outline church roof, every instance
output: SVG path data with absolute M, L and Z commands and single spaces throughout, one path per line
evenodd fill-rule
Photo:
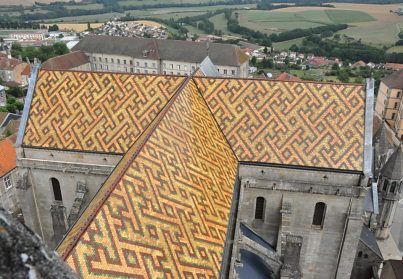
M 198 86 L 226 137 L 240 161 L 312 167 L 318 167 L 361 171 L 363 166 L 365 94 L 363 86 L 359 85 L 336 84 L 307 82 L 289 82 L 247 79 L 233 79 L 200 77 L 195 79 Z
M 220 127 L 240 161 L 249 162 L 362 171 L 363 167 L 365 93 L 363 85 L 355 85 L 306 82 L 288 82 L 263 80 L 202 77 L 198 75 L 192 78 L 206 101 Z M 125 154 L 131 145 L 158 114 L 184 81 L 185 77 L 92 72 L 56 71 L 40 70 L 22 143 L 27 147 Z
M 23 146 L 54 149 L 62 149 L 124 154 L 132 144 L 163 108 L 185 78 L 176 76 L 137 75 L 117 73 L 58 71 L 40 70 L 37 81 L 23 140 Z
M 221 266 L 238 163 L 236 158 L 193 81 L 189 78 L 186 84 L 182 86 L 129 150 L 58 248 L 59 253 L 82 278 L 120 277 L 131 278 L 218 278 Z
M 96 278 L 113 276 L 155 278 L 217 278 L 220 272 L 228 226 L 238 163 L 252 162 L 362 171 L 363 163 L 365 93 L 361 85 L 324 84 L 320 83 L 267 81 L 251 79 L 228 79 L 204 77 L 202 71 L 191 77 L 140 75 L 114 73 L 51 71 L 41 70 L 38 75 L 22 143 L 26 147 L 116 153 L 125 154 L 58 248 L 58 252 L 82 278 Z

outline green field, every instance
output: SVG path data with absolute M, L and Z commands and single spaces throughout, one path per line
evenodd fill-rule
M 376 21 L 376 19 L 367 13 L 358 11 L 340 10 L 327 10 L 325 11 L 328 17 L 332 22 L 337 24 L 348 23 L 365 22 L 372 21 Z
M 288 50 L 291 46 L 295 44 L 297 46 L 301 44 L 304 38 L 298 38 L 296 39 L 295 39 L 287 41 L 275 43 L 273 43 L 273 46 L 275 50 Z
M 388 49 L 387 52 L 388 53 L 394 53 L 392 52 L 399 53 L 403 53 L 403 46 L 395 46 L 393 47 Z
M 331 24 L 374 21 L 375 19 L 367 13 L 361 11 L 341 10 L 309 10 L 297 12 L 261 11 L 263 10 L 245 10 L 243 11 L 239 11 L 239 21 L 241 25 L 269 34 L 274 33 L 281 32 L 298 28 L 302 28 L 302 29 Z

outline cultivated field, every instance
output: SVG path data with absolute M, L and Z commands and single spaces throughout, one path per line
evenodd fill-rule
M 333 22 L 340 20 L 342 21 L 338 23 L 348 23 L 352 26 L 346 30 L 338 32 L 356 38 L 361 38 L 363 42 L 364 42 L 376 45 L 391 45 L 398 39 L 397 35 L 400 29 L 403 30 L 403 17 L 391 12 L 396 10 L 403 5 L 399 4 L 382 5 L 366 4 L 334 3 L 330 3 L 335 6 L 337 10 L 346 10 L 354 12 L 362 12 L 375 19 L 375 21 L 370 21 L 361 13 L 361 16 L 351 14 L 343 19 L 343 14 L 336 15 L 338 19 L 332 18 Z M 318 11 L 331 10 L 334 14 L 335 10 L 323 7 L 290 7 L 287 8 L 276 10 L 278 12 L 291 13 L 289 12 L 300 13 L 310 11 Z M 352 22 L 351 19 L 356 20 L 358 16 L 359 21 Z M 327 17 L 331 19 L 332 15 Z
M 241 25 L 270 34 L 272 33 L 281 32 L 298 28 L 308 28 L 326 25 L 329 24 L 350 23 L 374 21 L 377 20 L 367 13 L 360 11 L 343 10 L 339 9 L 333 10 L 328 9 L 318 10 L 286 11 L 293 8 L 287 8 L 273 11 L 252 10 L 246 11 L 239 11 L 239 21 Z
M 81 32 L 86 30 L 88 26 L 86 25 L 88 24 L 80 23 L 57 23 L 58 26 L 61 31 L 70 31 Z M 92 23 L 91 26 L 91 28 L 97 28 L 101 26 L 103 24 L 99 23 Z M 48 24 L 47 27 L 53 24 Z

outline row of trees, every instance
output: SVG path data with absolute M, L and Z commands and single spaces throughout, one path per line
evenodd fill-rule
M 24 61 L 27 58 L 33 61 L 34 58 L 38 58 L 42 62 L 47 60 L 50 58 L 60 55 L 67 54 L 69 51 L 66 45 L 61 42 L 57 42 L 50 46 L 45 46 L 45 45 L 38 47 L 26 47 L 22 48 L 21 45 L 16 43 L 12 45 L 11 52 L 12 57 L 21 57 Z
M 301 46 L 294 45 L 290 47 L 290 50 L 298 52 L 308 53 L 312 53 L 317 56 L 336 57 L 344 61 L 357 61 L 361 60 L 368 62 L 380 63 L 386 61 L 386 54 L 384 50 L 371 46 L 362 43 L 361 40 L 356 40 L 344 35 L 342 38 L 338 33 L 331 38 L 326 38 L 316 35 L 311 35 L 304 38 Z

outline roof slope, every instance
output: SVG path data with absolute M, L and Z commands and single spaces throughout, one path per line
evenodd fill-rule
M 365 93 L 363 85 L 355 85 L 300 82 L 286 82 L 248 79 L 216 79 L 204 77 L 194 77 L 196 82 L 220 126 L 240 161 L 280 164 L 361 171 L 363 167 Z
M 12 136 L 0 141 L 0 177 L 4 176 L 6 174 L 15 168 L 16 168 L 16 151 L 13 145 L 15 145 L 14 144 L 16 140 L 16 135 L 12 135 Z
M 395 72 L 381 79 L 382 82 L 390 88 L 395 89 L 403 89 L 403 69 L 400 70 Z
M 249 59 L 247 55 L 242 52 L 238 46 L 228 44 L 224 44 L 200 42 L 195 42 L 175 40 L 164 40 L 140 38 L 97 35 L 90 35 L 83 38 L 77 45 L 73 47 L 72 51 L 80 50 L 87 53 L 100 53 L 121 55 L 139 58 L 143 58 L 143 51 L 148 51 L 147 59 L 160 59 L 172 61 L 182 61 L 192 63 L 200 63 L 204 60 L 206 56 L 209 56 L 215 65 L 220 65 L 239 66 Z
M 83 52 L 79 51 L 75 51 L 67 54 L 54 57 L 49 59 L 45 62 L 43 63 L 42 68 L 42 69 L 49 70 L 66 70 L 75 68 L 85 64 L 89 63 L 89 58 Z
M 380 172 L 382 175 L 390 179 L 400 181 L 403 177 L 403 156 L 402 145 L 400 145 L 393 153 L 385 164 L 382 168 Z
M 104 278 L 108 277 L 133 278 L 217 278 L 219 274 L 226 235 L 237 166 L 236 158 L 194 83 L 190 81 L 173 98 L 137 142 L 122 159 L 95 199 L 96 208 L 89 207 L 74 226 L 57 251 L 63 255 L 68 263 L 84 278 Z M 105 197 L 103 201 L 99 202 L 100 197 Z
M 58 149 L 105 152 L 110 153 L 125 153 L 137 138 L 152 121 L 173 95 L 175 91 L 185 79 L 184 77 L 170 76 L 138 75 L 115 73 L 76 72 L 50 71 L 40 70 L 38 77 L 23 141 L 24 146 Z

